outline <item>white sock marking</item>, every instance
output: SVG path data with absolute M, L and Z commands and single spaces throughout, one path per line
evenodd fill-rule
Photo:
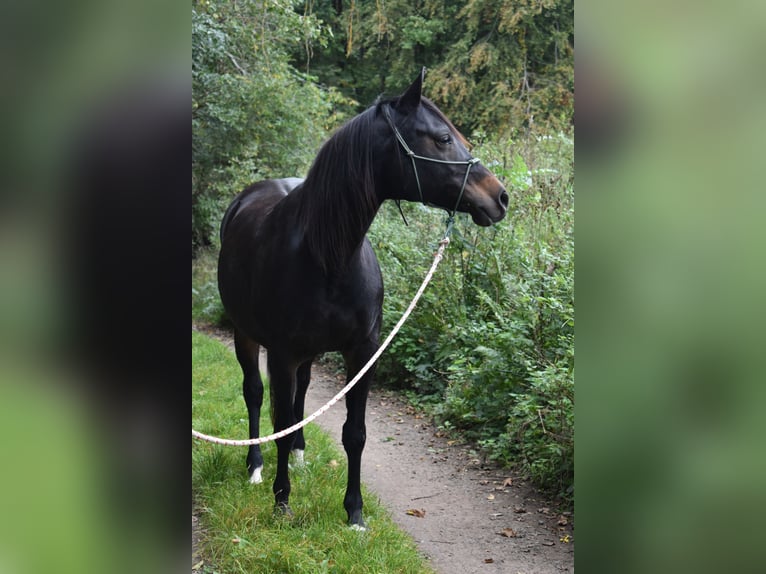
M 249 482 L 253 484 L 259 484 L 263 482 L 262 474 L 263 466 L 258 466 L 260 467 L 255 468 L 252 473 L 250 477 Z
M 304 450 L 300 449 L 293 449 L 292 453 L 294 457 L 294 466 L 297 468 L 303 467 L 305 465 L 304 456 Z

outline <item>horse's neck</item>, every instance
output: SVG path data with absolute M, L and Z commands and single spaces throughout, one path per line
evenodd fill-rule
M 376 200 L 373 205 L 363 209 L 345 206 L 340 198 L 356 191 L 348 188 L 346 182 L 340 181 L 336 190 L 340 197 L 334 197 L 333 200 L 321 205 L 314 204 L 310 212 L 304 209 L 300 219 L 305 231 L 304 237 L 312 254 L 326 271 L 332 271 L 346 267 L 352 258 L 358 255 L 360 247 L 381 205 L 381 200 Z M 299 204 L 304 205 L 308 194 L 312 193 L 312 181 L 306 180 L 302 186 L 291 193 L 289 199 L 300 210 Z

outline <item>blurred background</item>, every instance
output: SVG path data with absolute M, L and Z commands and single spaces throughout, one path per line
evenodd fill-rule
M 766 78 L 762 61 L 766 7 L 757 2 L 602 2 L 585 0 L 576 3 L 576 247 L 577 331 L 575 498 L 578 543 L 577 562 L 588 572 L 751 572 L 763 566 L 764 553 L 761 543 L 766 477 L 764 398 L 766 393 L 761 370 L 763 302 L 764 193 L 761 178 L 766 118 Z
M 4 3 L 0 17 L 2 140 L 0 198 L 0 437 L 0 572 L 172 572 L 188 567 L 188 353 L 179 340 L 186 337 L 188 230 L 189 102 L 191 97 L 189 15 L 186 3 L 89 1 Z
M 762 322 L 764 317 L 764 194 L 761 180 L 766 91 L 764 67 L 766 7 L 758 2 L 613 2 L 585 0 L 576 2 L 575 102 L 577 347 L 575 494 L 577 566 L 583 572 L 752 572 L 764 564 L 762 537 L 766 476 Z M 7 3 L 0 18 L 3 70 L 0 241 L 0 572 L 167 572 L 188 567 L 188 425 L 186 329 L 189 220 L 190 15 L 187 3 L 104 1 Z

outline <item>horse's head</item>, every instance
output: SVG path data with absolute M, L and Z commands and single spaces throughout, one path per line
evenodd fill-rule
M 469 152 L 466 140 L 443 113 L 429 100 L 421 95 L 424 70 L 403 95 L 382 106 L 383 114 L 387 121 L 396 149 L 404 155 L 404 180 L 401 185 L 403 195 L 398 198 L 425 203 L 446 209 L 470 213 L 475 223 L 482 226 L 488 226 L 503 219 L 506 213 L 509 200 L 508 194 L 500 181 Z

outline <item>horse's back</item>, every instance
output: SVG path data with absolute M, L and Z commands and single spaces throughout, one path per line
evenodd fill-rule
M 257 224 L 259 219 L 269 213 L 274 206 L 305 180 L 301 178 L 284 178 L 282 179 L 271 179 L 259 181 L 246 188 L 231 201 L 222 219 L 220 230 L 220 237 L 222 244 L 231 223 L 239 214 L 247 212 L 253 215 L 257 219 L 251 223 Z

